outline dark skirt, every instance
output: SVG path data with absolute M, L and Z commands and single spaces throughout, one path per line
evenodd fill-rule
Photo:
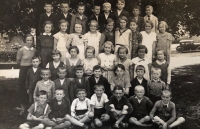
M 29 94 L 28 96 L 27 91 L 25 87 L 26 83 L 26 79 L 28 70 L 33 66 L 20 66 L 19 79 L 19 101 L 21 104 L 25 104 L 28 102 Z

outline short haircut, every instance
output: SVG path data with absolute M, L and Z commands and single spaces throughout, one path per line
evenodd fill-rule
M 84 71 L 83 65 L 78 65 L 74 67 L 74 72 L 76 72 L 78 70 L 83 70 Z
M 102 46 L 102 48 L 104 53 L 104 49 L 105 45 L 110 45 L 111 47 L 111 52 L 114 52 L 114 46 L 112 42 L 110 41 L 106 41 Z
M 93 67 L 93 71 L 98 70 L 104 71 L 103 70 L 103 69 L 100 65 L 96 65 Z
M 152 29 L 154 26 L 152 21 L 148 20 L 145 22 L 145 27 L 148 22 L 151 26 Z
M 56 54 L 60 55 L 60 58 L 62 56 L 60 51 L 56 49 L 57 50 L 53 50 L 51 53 L 52 57 L 54 55 L 58 55 Z
M 50 75 L 51 73 L 50 69 L 46 68 L 44 68 L 41 70 L 41 74 L 43 74 L 44 71 L 49 71 Z
M 138 25 L 137 21 L 135 19 L 131 19 L 129 23 L 130 26 L 131 22 L 133 22 L 137 25 Z
M 56 88 L 55 91 L 60 90 L 58 91 L 62 90 L 64 94 L 64 88 L 60 86 Z
M 157 72 L 159 72 L 161 75 L 161 69 L 159 68 L 154 68 L 154 66 L 151 70 L 152 73 Z
M 96 7 L 100 7 L 100 8 L 102 7 L 98 4 L 94 4 L 93 7 L 94 10 L 95 8 Z
M 74 49 L 76 50 L 77 54 L 79 54 L 79 50 L 77 46 L 71 46 L 69 49 L 69 54 L 71 50 Z
M 105 90 L 105 89 L 104 85 L 98 84 L 97 83 L 94 87 L 94 91 L 95 90 L 100 87 L 102 87 L 103 90 Z
M 34 56 L 33 55 L 32 60 L 37 59 L 39 59 L 40 62 L 41 60 L 40 56 Z
M 136 92 L 137 89 L 141 89 L 145 91 L 144 87 L 141 85 L 137 85 L 137 87 L 136 85 L 134 89 Z
M 67 69 L 65 66 L 60 66 L 59 68 L 58 66 L 57 72 L 59 72 L 61 70 L 65 70 L 66 73 Z
M 134 9 L 138 9 L 141 13 L 141 7 L 137 5 L 133 7 L 132 12 Z
M 112 18 L 108 18 L 105 23 L 106 25 L 110 23 L 111 23 L 115 24 L 114 20 Z
M 125 0 L 117 0 L 117 4 L 120 2 L 125 4 Z
M 160 51 L 162 51 L 164 55 L 166 55 L 165 51 L 161 49 L 157 49 L 159 50 L 156 50 L 156 55 L 157 57 L 157 53 Z
M 65 19 L 61 19 L 58 24 L 59 29 L 60 29 L 60 25 L 63 23 L 66 23 L 68 28 L 69 24 Z
M 105 2 L 104 4 L 103 2 L 103 7 L 107 6 L 111 7 L 111 4 L 109 2 Z
M 165 94 L 169 94 L 171 98 L 172 96 L 172 92 L 169 90 L 163 90 L 161 93 L 161 95 Z
M 139 70 L 144 70 L 144 74 L 146 72 L 145 67 L 142 65 L 138 65 L 136 68 L 136 73 L 138 69 Z
M 42 95 L 46 95 L 48 99 L 48 93 L 44 90 L 40 90 L 37 94 L 36 96 L 38 97 Z
M 160 21 L 158 25 L 158 27 L 161 23 L 162 24 L 165 26 L 165 29 L 168 29 L 168 24 L 164 21 Z
M 126 21 L 126 25 L 128 25 L 128 18 L 125 16 L 121 16 L 120 18 L 119 16 L 118 23 L 120 26 L 120 21 L 122 20 Z
M 148 50 L 146 46 L 144 45 L 139 45 L 136 50 L 137 55 L 139 53 L 137 52 L 141 49 L 145 49 L 145 52 L 147 55 L 148 51 Z
M 43 31 L 44 29 L 47 24 L 51 25 L 52 29 L 50 30 L 54 30 L 54 27 L 52 22 L 50 21 L 45 21 L 43 25 Z
M 62 6 L 64 4 L 68 4 L 69 7 L 69 3 L 65 0 L 61 2 L 60 6 Z
M 120 68 L 125 71 L 125 66 L 122 64 L 117 64 L 114 69 L 114 71 L 115 73 L 117 69 Z
M 87 53 L 86 55 L 87 51 L 88 50 L 93 50 L 93 56 L 95 53 L 95 48 L 92 46 L 87 46 L 86 50 L 85 51 L 85 56 L 87 59 Z
M 99 28 L 99 24 L 98 24 L 97 20 L 91 20 L 88 24 L 89 28 L 92 23 L 96 23 L 96 27 Z
M 145 11 L 147 8 L 151 8 L 153 12 L 153 6 L 149 5 L 148 5 L 145 7 Z
M 79 7 L 84 7 L 85 9 L 85 6 L 83 2 L 79 2 L 77 6 L 77 11 Z
M 26 39 L 27 37 L 31 37 L 33 41 L 34 44 L 34 37 L 30 34 L 25 34 L 23 42 L 26 43 Z
M 84 91 L 86 94 L 86 89 L 80 88 L 76 90 L 76 94 L 78 94 L 80 91 Z
M 116 85 L 113 90 L 113 94 L 116 90 L 122 90 L 122 93 L 124 91 L 123 87 L 120 85 Z
M 44 4 L 44 6 L 49 5 L 53 6 L 52 5 L 52 3 L 48 1 L 47 0 Z
M 126 54 L 128 54 L 128 48 L 124 46 L 120 46 L 117 51 L 118 56 L 119 54 L 120 49 L 125 49 Z

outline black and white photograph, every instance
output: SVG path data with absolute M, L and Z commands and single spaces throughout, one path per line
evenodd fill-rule
M 200 21 L 199 10 L 200 0 L 0 0 L 0 103 L 1 107 L 0 112 L 0 129 L 200 129 L 200 54 Z

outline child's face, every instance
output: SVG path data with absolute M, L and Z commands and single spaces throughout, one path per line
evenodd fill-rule
M 78 24 L 75 24 L 75 28 L 74 28 L 76 33 L 81 33 L 82 31 L 82 25 Z
M 38 98 L 38 100 L 40 104 L 44 104 L 47 100 L 47 95 L 40 95 Z
M 95 15 L 99 15 L 100 13 L 100 6 L 95 6 L 93 10 L 93 11 Z
M 48 81 L 51 75 L 50 72 L 50 70 L 43 70 L 41 76 L 44 81 Z
M 77 94 L 77 96 L 81 102 L 82 101 L 85 100 L 86 95 L 87 95 L 85 91 L 79 91 Z
M 61 4 L 61 11 L 66 14 L 67 14 L 69 9 L 69 5 L 65 3 Z
M 95 78 L 99 78 L 102 74 L 102 71 L 100 69 L 96 69 L 93 71 L 94 73 Z
M 46 24 L 44 28 L 44 32 L 46 33 L 50 33 L 52 29 L 52 25 L 50 24 Z
M 67 28 L 67 23 L 61 23 L 60 26 L 60 28 L 62 32 L 66 32 Z
M 26 37 L 25 42 L 27 43 L 25 45 L 30 48 L 31 46 L 32 48 L 33 42 L 33 38 L 31 37 Z
M 53 60 L 56 62 L 60 61 L 60 55 L 59 54 L 55 54 L 53 55 L 52 56 Z
M 67 73 L 65 69 L 64 70 L 60 69 L 59 69 L 58 73 L 57 73 L 60 79 L 64 79 L 65 78 Z
M 63 90 L 56 90 L 55 92 L 55 96 L 56 100 L 61 101 L 64 97 L 65 95 Z
M 140 13 L 139 9 L 133 9 L 133 11 L 132 12 L 135 17 L 138 17 Z
M 125 3 L 122 3 L 120 0 L 116 5 L 119 10 L 123 10 L 123 9 L 125 5 Z
M 112 32 L 114 27 L 114 23 L 112 21 L 110 24 L 109 22 L 106 26 L 106 29 L 110 32 Z
M 151 7 L 146 8 L 146 12 L 145 10 L 146 14 L 146 15 L 150 16 L 152 14 L 153 10 Z
M 71 49 L 70 52 L 71 57 L 73 58 L 77 57 L 77 53 L 76 49 Z
M 130 22 L 130 28 L 132 31 L 136 31 L 136 30 L 138 26 L 135 22 Z
M 76 72 L 75 73 L 77 78 L 81 79 L 83 77 L 84 71 L 82 70 L 76 70 Z
M 126 49 L 120 49 L 119 52 L 119 58 L 123 59 L 127 57 Z
M 163 60 L 164 59 L 164 55 L 163 51 L 157 51 L 157 56 L 158 60 Z
M 145 54 L 145 49 L 139 49 L 138 52 L 138 57 L 142 59 L 143 59 L 146 53 Z
M 116 100 L 120 100 L 124 94 L 122 90 L 115 90 L 114 92 L 114 96 L 118 99 Z
M 93 22 L 89 25 L 91 26 L 89 27 L 91 32 L 96 32 L 97 28 L 97 24 Z
M 136 91 L 135 89 L 135 94 L 139 99 L 143 98 L 145 92 L 144 89 L 137 89 Z
M 32 60 L 32 64 L 34 68 L 38 68 L 38 67 L 40 63 L 40 62 L 39 58 L 34 59 Z
M 152 73 L 152 76 L 154 80 L 158 80 L 160 78 L 161 74 L 161 72 L 159 71 L 155 71 L 155 69 Z
M 145 30 L 148 34 L 149 32 L 150 34 L 152 27 L 150 23 L 146 23 L 145 26 Z
M 77 10 L 79 14 L 79 15 L 83 15 L 84 11 L 85 11 L 85 7 L 83 6 L 79 6 Z
M 159 29 L 160 33 L 164 33 L 166 30 L 165 25 L 163 24 L 159 24 Z
M 107 44 L 104 45 L 104 50 L 106 54 L 110 54 L 111 52 L 112 46 Z
M 144 70 L 140 70 L 140 69 L 136 71 L 137 77 L 142 78 L 143 78 L 144 74 L 145 74 Z
M 125 71 L 118 67 L 115 72 L 118 77 L 122 77 L 123 76 Z
M 109 5 L 105 5 L 103 8 L 103 9 L 105 13 L 109 13 L 111 11 L 111 7 Z
M 92 58 L 93 56 L 93 50 L 91 49 L 87 49 L 87 50 L 86 54 L 87 58 Z
M 94 91 L 97 97 L 103 96 L 101 95 L 105 92 L 104 91 L 103 87 L 97 87 Z
M 124 20 L 120 20 L 120 26 L 122 29 L 126 28 L 126 21 Z
M 162 101 L 164 104 L 168 104 L 171 99 L 172 98 L 170 94 L 163 94 L 161 97 Z
M 49 13 L 51 12 L 53 8 L 52 5 L 48 4 L 46 4 L 44 8 L 48 14 Z

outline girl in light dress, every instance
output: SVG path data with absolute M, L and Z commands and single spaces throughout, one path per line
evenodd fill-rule
M 85 51 L 85 57 L 86 57 L 83 61 L 84 73 L 86 77 L 86 79 L 90 77 L 93 73 L 93 68 L 94 66 L 99 64 L 99 61 L 95 58 L 94 57 L 95 52 L 95 48 L 91 46 L 88 46 Z
M 131 30 L 127 28 L 128 20 L 125 16 L 121 16 L 123 17 L 120 17 L 118 21 L 119 21 L 119 30 L 118 28 L 115 32 L 115 46 L 116 44 L 115 49 L 115 54 L 117 55 L 118 48 L 121 46 L 124 46 L 128 48 L 128 56 L 129 60 L 131 58 L 131 54 L 130 51 L 131 45 L 129 39 L 130 41 L 131 31 Z
M 103 47 L 104 53 L 100 53 L 97 58 L 99 61 L 100 62 L 100 66 L 104 69 L 103 76 L 108 79 L 108 81 L 109 83 L 114 75 L 113 68 L 114 70 L 114 64 L 116 59 L 116 55 L 115 55 L 110 52 L 114 51 L 114 46 L 112 42 L 108 41 L 104 43 Z
M 67 45 L 67 43 L 69 36 L 66 32 L 69 25 L 69 23 L 65 20 L 63 19 L 59 21 L 59 26 L 58 24 L 60 31 L 54 35 L 54 50 L 56 50 L 56 49 L 60 51 L 62 56 L 61 57 L 61 61 L 66 62 L 66 58 L 69 58 L 70 56 L 68 51 L 69 45 L 68 43 Z
M 148 52 L 148 51 L 147 47 L 143 45 L 139 45 L 136 51 L 137 53 L 137 57 L 133 58 L 132 61 L 133 65 L 132 66 L 134 70 L 133 69 L 134 73 L 134 78 L 137 76 L 136 71 L 136 67 L 139 65 L 143 65 L 145 68 L 145 72 L 144 77 L 146 80 L 150 80 L 150 73 L 151 65 L 152 61 L 147 58 L 145 58 L 145 56 Z
M 99 49 L 100 44 L 103 44 L 101 43 L 102 41 L 102 36 L 100 32 L 98 32 L 98 22 L 95 20 L 91 20 L 89 24 L 89 27 L 90 31 L 84 35 L 84 42 L 87 48 L 87 46 L 93 46 L 95 49 L 95 57 L 98 55 L 100 50 Z
M 82 25 L 79 23 L 75 23 L 74 27 L 75 33 L 73 33 L 69 35 L 69 40 L 68 38 L 67 44 L 69 44 L 71 46 L 77 46 L 79 50 L 79 52 L 78 56 L 80 59 L 84 59 L 85 58 L 84 54 L 85 56 L 85 45 L 83 39 L 84 39 L 84 35 L 82 35 Z
M 70 78 L 68 79 L 73 80 L 75 78 L 75 74 L 74 70 L 75 66 L 80 65 L 82 65 L 82 61 L 81 60 L 77 55 L 79 54 L 79 50 L 77 46 L 72 46 L 69 48 L 69 52 L 71 57 L 70 57 L 66 59 L 66 63 L 67 73 L 66 78 Z
M 148 51 L 148 53 L 144 56 L 147 58 L 151 61 L 152 61 L 153 55 L 154 52 L 155 54 L 155 49 L 156 45 L 155 47 L 156 41 L 156 33 L 154 32 L 152 32 L 153 24 L 152 22 L 148 20 L 148 21 L 145 22 L 145 31 L 142 31 L 141 33 L 143 38 L 142 43 L 142 45 L 145 45 L 147 47 Z

